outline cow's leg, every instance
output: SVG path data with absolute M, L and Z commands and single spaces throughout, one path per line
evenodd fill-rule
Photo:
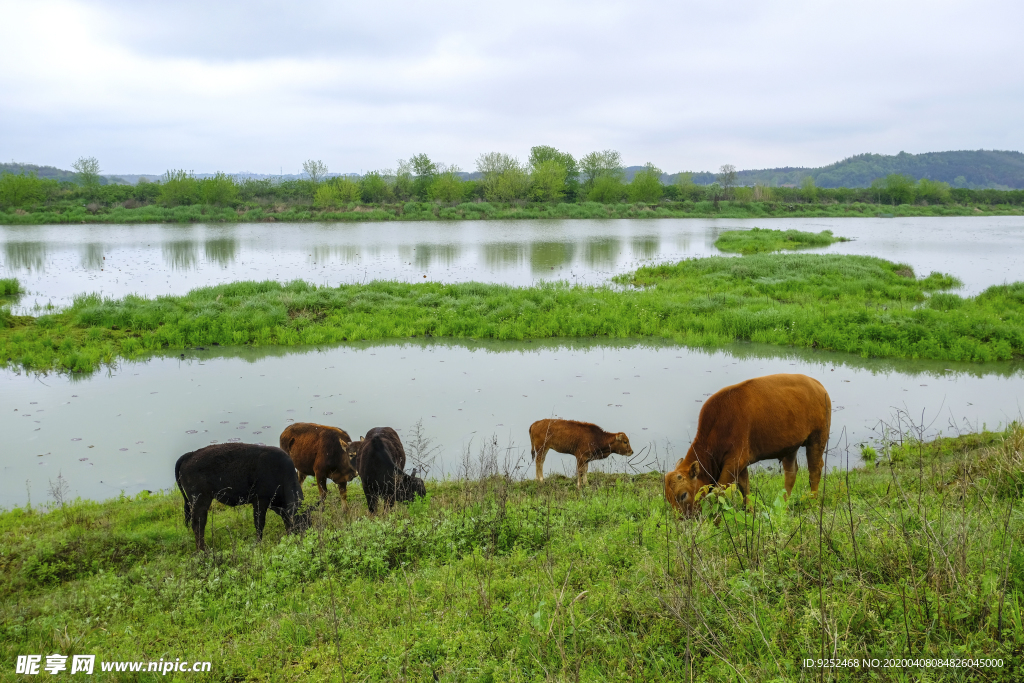
M 341 498 L 343 506 L 343 509 L 347 509 L 347 481 L 343 480 L 340 482 L 336 482 L 339 490 L 339 494 Z
M 792 451 L 780 458 L 785 475 L 785 496 L 787 500 L 795 484 L 798 467 L 797 459 L 796 455 L 797 449 L 793 449 Z
M 534 450 L 534 454 L 536 465 L 536 480 L 540 482 L 544 482 L 543 471 L 543 467 L 548 449 L 546 446 L 542 446 L 541 448 Z
M 255 530 L 256 530 L 257 541 L 261 543 L 266 520 L 266 516 L 270 501 L 258 497 L 253 503 L 253 514 Z
M 812 494 L 817 494 L 824 465 L 824 454 L 827 444 L 827 436 L 825 439 L 820 432 L 816 432 L 809 437 L 805 444 L 805 448 L 807 457 L 809 474 L 809 483 Z
M 588 485 L 588 478 L 589 460 L 584 456 L 577 456 L 577 482 L 578 490 Z
M 737 486 L 742 493 L 745 507 L 750 505 L 748 501 L 750 489 L 748 468 L 744 468 L 739 474 L 736 479 Z
M 191 525 L 194 533 L 197 549 L 201 551 L 206 550 L 206 545 L 204 540 L 209 508 L 212 502 L 212 498 L 206 497 L 200 494 L 192 497 L 191 514 Z
M 746 462 L 747 458 L 742 453 L 734 457 L 727 457 L 718 481 L 718 486 L 724 488 L 735 482 L 739 487 L 738 480 L 746 470 L 746 466 L 741 464 Z
M 317 472 L 315 475 L 316 481 L 320 496 L 321 502 L 323 502 L 327 495 L 327 472 Z

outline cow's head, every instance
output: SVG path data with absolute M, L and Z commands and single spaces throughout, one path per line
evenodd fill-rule
M 668 472 L 665 476 L 665 496 L 667 501 L 676 509 L 682 513 L 689 516 L 694 514 L 699 491 L 707 484 L 700 478 L 700 463 L 695 460 L 686 468 L 681 467 L 682 463 L 675 470 Z
M 398 487 L 397 496 L 398 500 L 404 502 L 410 502 L 414 501 L 416 496 L 426 497 L 426 490 L 424 480 L 417 476 L 417 469 L 414 468 L 411 475 L 403 475 Z
M 612 445 L 612 452 L 626 456 L 634 455 L 627 436 L 624 432 L 620 432 L 615 434 Z
M 333 471 L 330 475 L 330 478 L 337 483 L 348 482 L 352 481 L 358 476 L 358 472 L 351 462 L 355 455 L 352 449 L 352 445 L 339 438 L 341 449 L 337 457 L 338 461 L 334 463 Z

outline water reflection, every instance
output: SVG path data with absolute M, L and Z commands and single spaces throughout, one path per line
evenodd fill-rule
M 6 267 L 11 270 L 44 271 L 46 257 L 46 247 L 44 242 L 5 242 Z
M 660 238 L 656 235 L 649 235 L 645 236 L 640 236 L 632 238 L 631 243 L 631 251 L 634 258 L 645 260 L 651 260 L 658 256 L 660 249 Z
M 178 270 L 185 271 L 194 269 L 198 260 L 198 246 L 196 241 L 192 240 L 179 240 L 166 242 L 162 246 L 162 252 L 165 263 L 173 270 Z
M 204 254 L 207 262 L 219 264 L 223 268 L 227 268 L 231 263 L 235 261 L 238 249 L 238 241 L 233 238 L 218 238 L 204 241 Z
M 488 243 L 483 245 L 483 252 L 485 265 L 492 270 L 512 269 L 521 267 L 527 260 L 528 246 L 522 243 Z
M 102 243 L 86 243 L 81 250 L 81 257 L 80 261 L 83 268 L 87 270 L 98 270 L 103 268 L 103 259 L 104 251 Z
M 449 268 L 459 260 L 462 249 L 460 244 L 438 244 L 420 243 L 416 245 L 414 262 L 420 269 L 427 269 L 432 266 L 441 266 Z
M 621 248 L 619 240 L 611 238 L 587 240 L 584 244 L 584 262 L 588 267 L 596 269 L 605 270 L 613 268 Z
M 576 244 L 569 242 L 535 242 L 530 245 L 530 261 L 532 273 L 540 273 L 571 264 L 575 254 Z

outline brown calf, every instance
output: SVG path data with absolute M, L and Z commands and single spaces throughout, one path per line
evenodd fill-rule
M 542 419 L 530 425 L 531 456 L 536 462 L 536 479 L 543 482 L 543 466 L 546 454 L 549 449 L 562 453 L 574 455 L 577 461 L 577 482 L 578 488 L 586 485 L 589 462 L 606 458 L 612 453 L 628 456 L 633 454 L 628 438 L 624 432 L 610 433 L 591 423 L 559 419 Z
M 330 477 L 338 486 L 340 495 L 343 501 L 347 503 L 347 483 L 359 475 L 352 464 L 346 448 L 351 440 L 347 432 L 338 428 L 311 423 L 295 423 L 285 428 L 280 437 L 280 447 L 292 458 L 300 484 L 308 476 L 315 477 L 322 501 L 327 495 L 326 480 Z

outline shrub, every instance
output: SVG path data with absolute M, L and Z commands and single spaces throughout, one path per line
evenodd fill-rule
M 27 174 L 15 174 L 4 172 L 0 175 L 0 207 L 15 207 L 36 202 L 41 200 L 45 197 L 44 186 L 44 181 L 38 178 L 35 173 Z
M 199 187 L 202 203 L 221 206 L 232 206 L 237 203 L 239 188 L 232 178 L 225 173 L 217 172 L 214 177 L 200 180 Z
M 183 170 L 168 170 L 161 184 L 160 201 L 167 206 L 191 205 L 200 202 L 200 187 L 199 182 L 192 173 L 187 173 Z

